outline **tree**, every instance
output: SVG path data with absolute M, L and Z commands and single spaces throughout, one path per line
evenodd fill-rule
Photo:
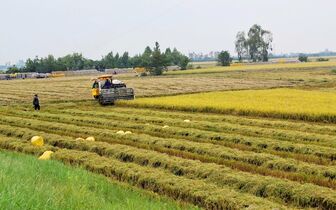
M 181 54 L 176 48 L 174 48 L 172 54 L 172 64 L 174 65 L 178 65 L 179 63 L 180 58 Z
M 267 31 L 263 31 L 262 38 L 261 50 L 262 60 L 264 62 L 268 62 L 269 58 L 269 52 L 272 51 L 272 47 L 273 37 L 271 32 Z
M 159 44 L 160 43 L 156 42 L 152 54 L 151 60 L 151 64 L 150 73 L 153 75 L 161 75 L 163 72 L 164 67 L 166 67 L 165 59 L 164 54 L 161 53 Z
M 115 58 L 114 56 L 115 63 L 115 67 L 113 68 L 117 68 L 121 66 L 121 62 L 119 53 L 116 53 Z
M 20 72 L 20 69 L 14 65 L 10 67 L 9 67 L 6 72 L 7 73 L 9 74 L 16 73 Z
M 107 55 L 102 58 L 102 62 L 103 66 L 104 69 L 107 68 L 115 68 L 116 66 L 116 61 L 114 57 L 113 52 L 109 52 Z M 100 67 L 103 67 L 101 65 Z M 100 68 L 98 68 L 100 69 L 102 69 Z
M 259 25 L 255 25 L 251 27 L 248 33 L 248 39 L 247 43 L 249 48 L 249 54 L 252 61 L 255 62 L 258 60 L 258 54 L 261 43 L 261 28 Z
M 182 69 L 180 70 L 185 70 L 187 68 L 188 64 L 190 61 L 189 57 L 188 57 L 184 55 L 175 48 L 174 48 L 172 52 L 168 47 L 165 52 L 166 64 L 169 65 L 176 65 L 180 67 Z
M 28 58 L 25 64 L 24 71 L 27 72 L 36 72 L 37 66 L 37 62 L 36 64 L 35 59 L 33 60 L 29 58 L 29 60 Z
M 238 58 L 239 62 L 242 62 L 243 57 L 245 56 L 248 50 L 247 47 L 247 41 L 245 36 L 245 32 L 243 31 L 239 32 L 238 32 L 236 36 L 235 48 L 238 55 Z
M 141 55 L 135 55 L 135 56 L 130 58 L 130 65 L 133 67 L 142 67 L 142 60 Z
M 66 70 L 80 70 L 84 69 L 85 59 L 82 55 L 81 53 L 72 53 L 74 54 L 70 54 L 63 57 L 58 60 L 62 63 L 63 63 L 66 68 Z
M 128 52 L 125 52 L 120 59 L 120 67 L 123 68 L 129 68 L 130 66 L 129 60 L 129 56 Z
M 166 49 L 164 54 L 166 59 L 166 63 L 169 65 L 174 65 L 173 59 L 173 55 L 171 50 L 172 49 L 168 48 Z
M 42 59 L 41 60 L 43 65 L 42 67 L 44 68 L 41 68 L 40 72 L 45 73 L 51 73 L 51 72 L 56 70 L 57 66 L 57 63 L 53 55 L 48 55 L 46 58 Z
M 141 66 L 145 68 L 145 69 L 149 71 L 151 68 L 151 62 L 152 52 L 153 52 L 149 46 L 148 45 L 145 49 L 145 50 L 141 57 Z
M 189 62 L 190 62 L 190 61 L 189 57 L 188 57 L 184 55 L 182 55 L 180 59 L 179 66 L 181 69 L 182 70 L 186 70 Z
M 304 55 L 305 54 L 300 54 L 298 60 L 301 62 L 308 62 L 308 56 Z
M 232 60 L 231 56 L 230 58 L 230 53 L 227 51 L 221 51 L 223 52 L 219 53 L 218 58 L 218 62 L 219 62 L 221 66 L 230 66 L 230 64 Z
M 249 30 L 247 36 L 247 38 L 245 38 L 245 33 L 243 32 L 238 32 L 237 36 L 236 37 L 235 47 L 238 55 L 238 59 L 241 61 L 244 54 L 248 54 L 251 60 L 254 62 L 258 61 L 262 61 L 267 62 L 268 60 L 269 54 L 271 50 L 272 52 L 272 47 L 273 37 L 271 32 L 263 29 L 260 25 L 254 24 Z

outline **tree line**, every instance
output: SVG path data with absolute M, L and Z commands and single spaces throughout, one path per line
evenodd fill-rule
M 88 69 L 96 69 L 102 72 L 104 69 L 119 68 L 128 68 L 143 67 L 153 75 L 160 75 L 165 70 L 167 66 L 175 65 L 180 67 L 182 70 L 186 69 L 188 64 L 190 61 L 188 57 L 184 55 L 175 48 L 174 49 L 168 48 L 163 52 L 161 52 L 159 43 L 157 41 L 153 49 L 147 45 L 143 53 L 131 57 L 127 51 L 122 54 L 110 52 L 99 60 L 86 59 L 81 53 L 75 53 L 64 56 L 65 57 L 56 58 L 52 55 L 43 58 L 37 57 L 33 59 L 27 59 L 23 68 L 18 68 L 14 66 L 10 67 L 6 73 L 28 72 L 49 73 L 53 71 L 81 70 Z
M 153 48 L 147 46 L 143 53 L 131 57 L 127 51 L 122 54 L 110 52 L 99 60 L 86 59 L 81 53 L 75 53 L 64 56 L 65 57 L 56 58 L 52 55 L 42 58 L 36 57 L 33 59 L 27 59 L 24 68 L 18 68 L 13 66 L 8 69 L 6 73 L 27 72 L 49 73 L 53 71 L 81 70 L 86 69 L 96 69 L 102 72 L 104 69 L 123 68 L 129 68 L 142 67 L 144 68 L 153 75 L 161 75 L 167 66 L 175 65 L 180 67 L 183 70 L 187 69 L 190 59 L 175 48 L 174 49 L 168 48 L 163 52 L 161 52 L 159 43 L 157 41 Z M 260 61 L 267 62 L 272 48 L 273 37 L 271 32 L 262 28 L 260 25 L 254 24 L 249 30 L 247 34 L 243 31 L 238 32 L 236 36 L 235 47 L 238 57 L 239 62 L 241 62 L 245 59 L 249 59 L 254 62 Z M 222 51 L 218 56 L 219 65 L 225 66 L 229 66 L 232 61 L 229 51 Z

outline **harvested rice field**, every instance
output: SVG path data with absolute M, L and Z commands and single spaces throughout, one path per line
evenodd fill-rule
M 336 155 L 336 125 L 332 123 L 312 122 L 300 120 L 295 121 L 278 118 L 251 117 L 216 113 L 184 112 L 167 109 L 141 108 L 113 106 L 99 106 L 94 101 L 53 103 L 44 106 L 41 112 L 32 112 L 29 106 L 16 105 L 12 107 L 4 106 L 0 107 L 0 149 L 21 152 L 38 156 L 47 150 L 53 151 L 53 159 L 76 167 L 80 167 L 118 181 L 152 192 L 207 209 L 336 209 L 336 169 L 335 165 Z M 37 147 L 31 145 L 30 138 L 35 135 L 44 136 L 45 146 Z M 81 140 L 89 136 L 93 136 L 95 141 Z
M 154 78 L 152 77 L 140 78 L 126 74 L 127 75 L 119 75 L 115 77 L 122 80 L 130 87 L 134 88 L 136 93 L 137 97 L 144 97 L 164 95 L 173 95 L 185 93 L 189 93 L 206 92 L 220 90 L 251 89 L 260 89 L 276 87 L 288 87 L 293 86 L 293 83 L 289 81 L 269 80 L 228 78 L 212 76 L 208 77 L 200 76 L 195 76 L 188 78 L 183 78 L 182 82 L 180 77 L 162 77 Z M 94 76 L 76 76 L 72 77 L 66 77 L 60 78 L 33 80 L 35 79 L 4 81 L 0 81 L 0 89 L 2 90 L 0 94 L 0 105 L 5 105 L 24 102 L 30 102 L 34 94 L 38 93 L 42 101 L 43 102 L 58 101 L 67 101 L 90 100 L 92 99 L 90 90 L 91 86 L 91 80 Z

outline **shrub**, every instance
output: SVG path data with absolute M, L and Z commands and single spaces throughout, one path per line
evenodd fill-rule
M 218 56 L 218 61 L 219 65 L 224 66 L 230 66 L 230 65 L 232 61 L 232 59 L 229 52 L 227 51 L 222 51 Z
M 301 54 L 301 56 L 300 54 L 298 60 L 301 62 L 308 62 L 308 56 L 304 55 Z
M 188 64 L 187 69 L 194 69 L 194 66 L 192 64 Z
M 141 74 L 140 72 L 140 77 L 144 77 L 147 76 L 147 72 L 142 72 Z
M 330 60 L 327 58 L 317 58 L 316 61 L 321 62 L 325 62 Z

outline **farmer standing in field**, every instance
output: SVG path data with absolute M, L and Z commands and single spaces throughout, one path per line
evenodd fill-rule
M 36 110 L 40 110 L 40 108 L 39 99 L 37 94 L 35 94 L 34 97 L 33 101 L 34 109 Z

